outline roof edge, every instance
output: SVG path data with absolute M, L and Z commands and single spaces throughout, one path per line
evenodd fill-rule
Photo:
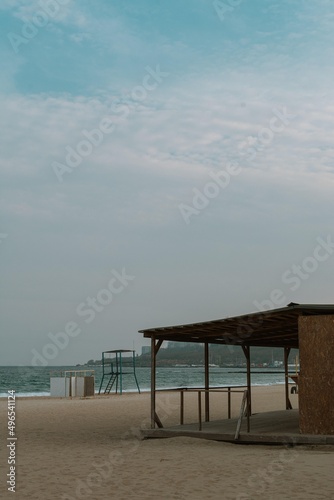
M 144 333 L 167 330 L 170 329 L 178 328 L 195 326 L 217 322 L 223 322 L 229 320 L 235 320 L 239 319 L 241 321 L 244 319 L 259 316 L 275 314 L 283 312 L 297 311 L 301 314 L 308 311 L 323 311 L 330 310 L 334 312 L 334 304 L 300 304 L 291 302 L 286 306 L 280 308 L 254 312 L 241 315 L 232 316 L 230 317 L 220 318 L 213 320 L 208 320 L 200 322 L 173 325 L 144 329 L 137 331 L 140 333 Z

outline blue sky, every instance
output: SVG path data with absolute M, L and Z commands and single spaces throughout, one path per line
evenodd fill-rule
M 322 260 L 315 258 L 317 245 L 333 235 L 333 88 L 334 7 L 331 1 L 270 1 L 144 0 L 139 1 L 2 0 L 0 10 L 2 68 L 0 82 L 2 148 L 0 158 L 2 178 L 0 245 L 3 344 L 0 355 L 0 364 L 30 364 L 36 351 L 51 365 L 78 363 L 97 357 L 106 349 L 141 347 L 144 342 L 137 330 L 153 326 L 199 321 L 254 311 L 262 307 L 285 305 L 290 302 L 333 302 L 332 278 L 334 259 L 329 246 L 322 247 Z M 46 348 L 52 336 L 64 331 L 68 322 L 76 322 L 81 333 L 68 339 L 66 347 Z M 115 271 L 121 274 L 122 269 L 132 278 L 119 293 L 104 292 Z M 99 297 L 93 321 L 87 323 L 76 309 L 90 298 Z M 212 186 L 213 176 L 225 171 L 231 163 L 237 166 L 225 184 Z

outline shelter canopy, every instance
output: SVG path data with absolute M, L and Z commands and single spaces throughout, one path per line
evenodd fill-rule
M 197 323 L 162 327 L 139 330 L 147 338 L 153 338 L 160 340 L 201 343 L 221 344 L 247 346 L 280 347 L 298 348 L 299 344 L 298 333 L 298 318 L 302 316 L 334 314 L 334 304 L 299 304 L 291 303 L 285 307 L 261 312 Z

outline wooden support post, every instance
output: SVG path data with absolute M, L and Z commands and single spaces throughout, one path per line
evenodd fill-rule
M 199 389 L 198 394 L 198 405 L 199 423 L 199 431 L 203 430 L 202 429 L 202 416 L 201 399 L 201 392 Z
M 156 410 L 155 412 L 156 392 L 156 349 L 155 338 L 153 335 L 151 338 L 151 428 L 154 429 L 155 427 L 155 418 Z
M 180 425 L 183 425 L 184 423 L 184 390 L 181 389 L 180 394 Z
M 228 387 L 228 419 L 231 419 L 231 387 Z
M 247 413 L 250 417 L 252 413 L 251 402 L 251 370 L 250 351 L 250 347 L 248 347 L 247 369 L 247 403 L 248 409 Z
M 119 373 L 120 391 L 120 395 L 122 395 L 123 389 L 123 385 L 122 387 L 123 382 L 122 377 L 123 373 L 122 375 L 122 354 L 120 351 L 119 356 L 119 364 L 120 368 Z M 116 354 L 117 356 L 117 353 Z
M 250 347 L 248 346 L 242 346 L 243 351 L 246 358 L 247 366 L 247 413 L 249 413 L 250 417 L 252 413 L 251 400 L 251 373 L 250 352 Z
M 288 365 L 288 360 L 291 348 L 284 347 L 284 357 L 285 377 L 285 401 L 286 409 L 292 409 L 292 405 L 291 402 L 289 398 L 289 384 Z
M 151 428 L 155 429 L 155 424 L 157 424 L 159 428 L 163 427 L 163 426 L 156 412 L 156 357 L 159 350 L 163 342 L 160 338 L 156 345 L 156 341 L 155 336 L 152 336 L 151 339 Z
M 210 418 L 209 401 L 209 353 L 209 346 L 208 342 L 205 342 L 204 346 L 205 352 L 204 351 L 205 365 L 205 390 L 206 388 L 205 395 L 205 422 L 209 422 Z
M 250 433 L 250 412 L 247 412 L 247 433 Z M 247 390 L 247 402 L 249 401 L 248 392 Z

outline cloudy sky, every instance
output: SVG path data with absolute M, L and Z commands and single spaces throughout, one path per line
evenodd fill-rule
M 294 303 L 333 303 L 334 229 L 333 225 L 334 31 L 334 4 L 329 0 L 224 0 L 115 0 L 2 0 L 0 8 L 1 30 L 1 198 L 0 245 L 1 281 L 1 365 L 32 364 L 57 365 L 79 363 L 98 358 L 103 350 L 134 347 L 139 351 L 146 344 L 138 330 L 151 327 L 213 319 Z

